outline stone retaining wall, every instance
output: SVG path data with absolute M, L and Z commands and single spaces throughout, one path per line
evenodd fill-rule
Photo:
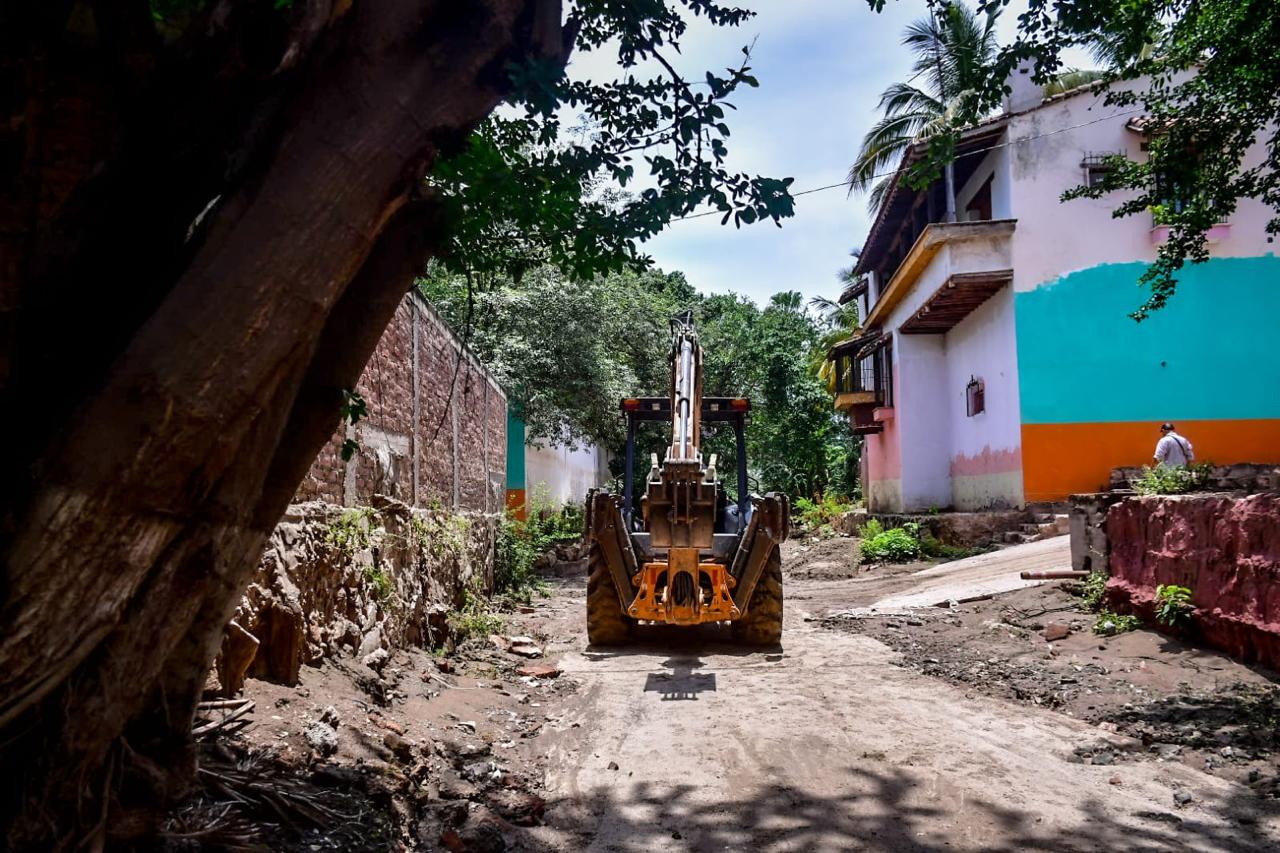
M 1174 583 L 1191 589 L 1197 638 L 1244 660 L 1280 669 L 1280 493 L 1262 493 L 1242 497 L 1225 494 L 1131 497 L 1113 505 L 1107 510 L 1106 534 L 1110 544 L 1108 599 L 1118 609 L 1139 613 L 1152 624 L 1156 586 Z
M 462 606 L 467 589 L 492 592 L 497 515 L 414 509 L 399 501 L 375 495 L 371 506 L 352 508 L 316 501 L 293 505 L 271 535 L 254 580 L 243 597 L 225 638 L 217 669 L 224 694 L 237 692 L 246 674 L 288 684 L 297 684 L 300 666 L 339 656 L 363 658 L 376 650 L 413 645 L 431 649 L 445 643 L 449 637 L 448 614 Z
M 857 535 L 859 528 L 872 518 L 876 519 L 887 529 L 898 527 L 910 522 L 919 524 L 921 528 L 946 545 L 968 547 L 1004 541 L 1004 534 L 1019 530 L 1032 519 L 1030 514 L 1023 510 L 912 514 L 868 513 L 862 510 L 857 510 L 845 514 L 832 525 L 835 530 L 845 535 Z
M 1262 492 L 1280 488 L 1280 464 L 1274 463 L 1240 463 L 1228 465 L 1214 466 L 1210 469 L 1206 490 L 1223 491 Z M 1111 490 L 1129 490 L 1135 481 L 1141 477 L 1143 471 L 1142 467 L 1118 467 L 1111 470 L 1109 486 Z

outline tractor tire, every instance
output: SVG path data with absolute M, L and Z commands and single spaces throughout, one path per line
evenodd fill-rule
M 781 642 L 783 618 L 783 584 L 780 549 L 775 545 L 767 559 L 748 605 L 746 614 L 731 623 L 731 630 L 734 641 L 744 645 L 759 646 L 776 646 Z
M 635 622 L 623 612 L 616 586 L 599 545 L 593 542 L 589 552 L 587 588 L 587 627 L 589 644 L 595 646 L 615 646 L 627 643 L 632 635 Z

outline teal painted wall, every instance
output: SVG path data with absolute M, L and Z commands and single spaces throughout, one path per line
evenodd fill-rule
M 1218 258 L 1185 267 L 1178 275 L 1178 288 L 1168 305 L 1139 324 L 1127 315 L 1144 301 L 1146 292 L 1135 285 L 1145 266 L 1143 262 L 1103 265 L 1071 273 L 1054 282 L 1015 296 L 1016 336 L 1022 420 L 1024 424 L 1178 420 L 1280 418 L 1280 350 L 1275 343 L 1280 322 L 1280 258 L 1272 255 L 1248 258 Z
M 523 490 L 525 486 L 525 451 L 525 423 L 510 407 L 507 412 L 506 489 L 511 490 Z

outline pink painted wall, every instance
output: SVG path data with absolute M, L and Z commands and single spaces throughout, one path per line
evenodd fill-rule
M 961 453 L 951 458 L 950 473 L 952 477 L 965 476 L 977 476 L 1020 472 L 1022 468 L 1021 448 L 993 450 L 988 444 L 979 453 L 972 455 Z
M 1106 526 L 1111 552 L 1107 598 L 1119 609 L 1140 613 L 1152 625 L 1156 586 L 1173 583 L 1192 589 L 1194 631 L 1199 639 L 1248 662 L 1256 661 L 1280 670 L 1280 494 L 1264 493 L 1241 498 L 1218 495 L 1155 496 L 1123 500 L 1108 511 Z
M 864 455 L 866 478 L 864 493 L 868 506 L 874 511 L 901 511 L 901 445 L 896 409 L 893 417 L 883 422 L 884 432 L 865 436 Z M 899 387 L 899 374 L 895 363 L 893 370 L 895 396 Z

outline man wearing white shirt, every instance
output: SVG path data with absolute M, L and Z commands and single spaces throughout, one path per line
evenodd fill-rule
M 1160 427 L 1162 435 L 1156 446 L 1154 457 L 1156 464 L 1172 467 L 1184 467 L 1191 464 L 1195 458 L 1191 443 L 1177 433 L 1173 424 L 1166 422 Z

